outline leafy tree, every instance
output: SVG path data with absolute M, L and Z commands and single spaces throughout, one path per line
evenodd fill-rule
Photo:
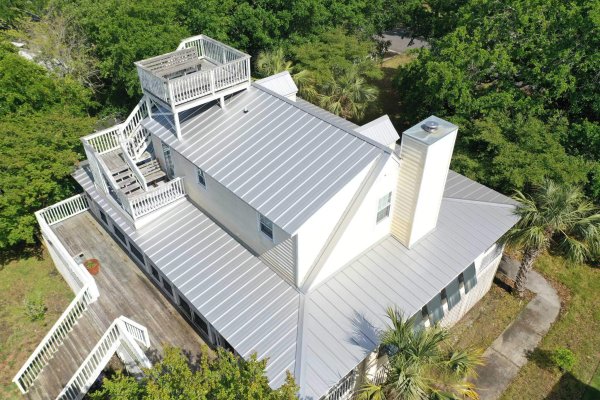
M 83 33 L 75 30 L 73 22 L 53 8 L 38 20 L 25 19 L 21 20 L 17 27 L 18 31 L 15 32 L 16 37 L 26 42 L 28 48 L 34 55 L 36 61 L 61 77 L 70 77 L 87 87 L 94 88 L 98 83 L 98 60 L 93 57 L 91 47 L 87 44 Z
M 43 14 L 45 8 L 49 0 L 4 0 L 0 2 L 0 29 L 14 28 L 19 20 L 23 18 L 31 18 L 36 19 Z
M 431 49 L 419 50 L 417 60 L 400 69 L 397 78 L 397 87 L 405 117 L 401 124 L 407 126 L 433 113 L 459 123 L 462 129 L 457 144 L 457 158 L 452 167 L 500 190 L 526 189 L 532 185 L 542 183 L 539 171 L 544 167 L 553 178 L 571 185 L 588 181 L 586 190 L 593 195 L 600 186 L 597 173 L 600 147 L 596 146 L 600 108 L 596 71 L 600 69 L 599 47 L 600 9 L 597 2 L 582 0 L 567 3 L 556 0 L 511 0 L 503 2 L 478 0 L 467 2 L 456 2 L 457 11 L 426 12 L 433 25 L 444 24 L 450 12 L 453 16 L 451 24 L 432 34 Z M 511 143 L 518 144 L 519 156 L 510 157 L 515 148 Z M 406 18 L 419 19 L 422 9 L 414 10 L 415 15 Z M 534 170 L 533 174 L 523 174 L 528 169 Z
M 521 264 L 516 278 L 515 289 L 518 295 L 522 298 L 524 292 L 528 276 L 538 256 L 552 247 L 561 252 L 570 260 L 576 262 L 584 262 L 600 254 L 600 213 L 597 207 L 585 199 L 580 189 L 566 185 L 560 185 L 550 180 L 546 180 L 543 185 L 536 188 L 532 195 L 526 195 L 518 191 L 514 197 L 520 203 L 515 212 L 521 219 L 503 238 L 504 242 L 521 250 L 523 254 Z
M 118 374 L 111 378 L 105 378 L 101 389 L 90 394 L 90 398 L 94 400 L 117 398 L 152 400 L 191 399 L 244 399 L 287 400 L 296 399 L 297 388 L 291 375 L 287 375 L 286 382 L 279 388 L 274 390 L 270 388 L 265 373 L 266 361 L 258 361 L 254 355 L 247 361 L 238 358 L 231 353 L 223 349 L 218 349 L 216 358 L 212 359 L 207 356 L 208 348 L 204 347 L 198 365 L 190 366 L 189 360 L 184 356 L 180 349 L 172 347 L 166 347 L 163 359 L 145 371 L 145 377 L 140 381 L 122 374 Z
M 259 53 L 256 63 L 256 71 L 260 76 L 265 77 L 282 72 L 292 70 L 292 62 L 286 59 L 283 48 L 280 47 L 271 51 L 266 51 Z
M 70 174 L 73 170 L 76 162 L 81 159 L 79 137 L 92 130 L 94 119 L 86 116 L 75 116 L 58 107 L 49 111 L 41 111 L 25 114 L 10 114 L 0 119 L 0 249 L 24 243 L 34 244 L 38 226 L 33 212 L 57 202 L 73 194 L 75 190 Z
M 367 380 L 360 392 L 359 399 L 364 400 L 403 399 L 404 400 L 478 398 L 475 388 L 468 378 L 475 375 L 475 368 L 483 363 L 481 350 L 471 349 L 457 350 L 450 347 L 446 341 L 450 333 L 437 325 L 427 329 L 417 327 L 413 318 L 405 319 L 397 309 L 389 308 L 386 312 L 391 324 L 389 328 L 382 333 L 381 338 L 380 352 L 388 356 L 387 374 L 384 382 L 378 385 Z
M 0 48 L 0 117 L 16 112 L 25 113 L 51 109 L 56 106 L 63 107 L 73 113 L 80 114 L 84 113 L 92 104 L 90 100 L 90 92 L 72 79 L 68 78 L 61 79 L 47 72 L 44 68 L 33 63 L 20 56 L 5 42 Z
M 320 106 L 335 114 L 345 118 L 353 118 L 360 120 L 364 117 L 365 109 L 377 98 L 378 92 L 376 87 L 367 84 L 365 78 L 359 75 L 356 68 L 351 68 L 340 73 L 327 78 L 321 85 L 318 98 Z

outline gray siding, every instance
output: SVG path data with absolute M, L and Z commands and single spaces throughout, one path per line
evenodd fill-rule
M 282 277 L 289 283 L 292 285 L 296 285 L 297 276 L 296 273 L 297 236 L 293 236 L 280 243 L 271 249 L 258 256 L 264 262 L 269 265 Z

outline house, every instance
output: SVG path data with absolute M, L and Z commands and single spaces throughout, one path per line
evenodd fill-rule
M 408 316 L 417 316 L 423 327 L 437 322 L 450 326 L 464 315 L 489 289 L 503 250 L 496 242 L 516 222 L 514 201 L 449 169 L 458 127 L 433 115 L 402 133 L 402 141 L 386 115 L 360 127 L 296 97 L 297 88 L 287 71 L 252 83 L 249 55 L 202 35 L 183 40 L 176 51 L 136 63 L 144 96 L 124 123 L 81 138 L 88 159 L 73 173 L 84 194 L 37 213 L 46 243 L 66 281 L 82 280 L 81 263 L 64 249 L 73 238 L 61 240 L 61 225 L 90 213 L 113 239 L 106 239 L 123 247 L 145 275 L 182 314 L 206 342 L 227 347 L 244 358 L 255 352 L 259 358 L 268 358 L 267 375 L 273 388 L 282 384 L 288 370 L 296 377 L 302 399 L 346 399 L 353 393 L 358 373 L 377 375 L 379 361 L 374 359 L 378 331 L 386 326 L 385 308 L 396 305 Z M 156 311 L 141 301 L 136 306 L 139 343 L 154 335 L 148 321 Z M 94 374 L 90 371 L 72 391 L 85 391 Z M 24 392 L 31 384 L 21 374 L 14 378 Z M 136 339 L 134 330 L 124 328 L 122 338 Z M 114 342 L 119 349 L 126 342 Z M 95 371 L 100 362 L 87 369 Z

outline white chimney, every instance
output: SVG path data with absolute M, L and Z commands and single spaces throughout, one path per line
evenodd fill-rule
M 458 130 L 457 126 L 434 116 L 431 116 L 403 133 L 400 149 L 400 154 L 401 161 L 396 191 L 392 224 L 392 234 L 402 243 L 409 248 L 420 239 L 436 227 L 438 217 L 449 167 Z

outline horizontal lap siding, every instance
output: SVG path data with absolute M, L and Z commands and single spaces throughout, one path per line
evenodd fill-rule
M 283 278 L 292 285 L 296 285 L 296 254 L 297 236 L 293 236 L 260 255 L 259 258 L 273 269 Z

